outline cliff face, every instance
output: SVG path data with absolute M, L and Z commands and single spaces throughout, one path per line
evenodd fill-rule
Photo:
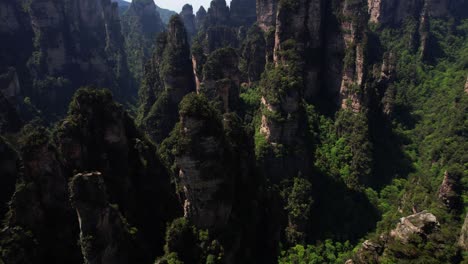
M 238 108 L 239 104 L 240 82 L 240 72 L 238 66 L 239 63 L 237 54 L 235 50 L 231 48 L 223 48 L 215 51 L 208 57 L 203 69 L 203 79 L 198 92 L 207 96 L 210 100 L 219 102 L 220 106 L 221 112 L 226 113 L 234 111 Z
M 187 33 L 189 41 L 191 41 L 191 40 L 197 32 L 197 29 L 195 17 L 193 10 L 193 6 L 187 4 L 185 5 L 184 5 L 182 10 L 180 14 L 182 20 L 185 26 Z
M 456 9 L 461 8 L 466 4 L 459 0 L 452 1 L 446 0 L 412 0 L 408 1 L 398 0 L 368 0 L 368 6 L 371 22 L 385 24 L 389 25 L 393 24 L 393 25 L 401 23 L 408 17 L 417 18 L 425 11 L 431 17 L 442 18 L 454 12 Z
M 240 67 L 246 74 L 247 81 L 250 83 L 256 82 L 260 80 L 261 76 L 265 69 L 267 52 L 266 49 L 266 41 L 263 32 L 260 27 L 256 26 L 252 26 L 247 33 L 246 38 L 242 45 L 241 50 L 241 62 Z
M 209 23 L 209 26 L 220 25 L 228 25 L 230 20 L 230 11 L 225 0 L 212 0 L 207 12 L 207 23 Z
M 189 93 L 195 91 L 195 80 L 194 73 L 190 56 L 190 48 L 184 24 L 179 16 L 173 16 L 169 24 L 167 34 L 162 34 L 158 40 L 156 50 L 152 60 L 149 63 L 146 69 L 144 83 L 140 91 L 140 99 L 142 103 L 142 107 L 139 114 L 140 125 L 146 128 L 150 135 L 155 141 L 159 143 L 168 136 L 178 119 L 178 105 L 184 96 Z
M 359 112 L 365 104 L 365 93 L 364 88 L 366 59 L 364 54 L 366 53 L 364 46 L 366 45 L 367 23 L 367 14 L 363 12 L 365 5 L 364 1 L 345 1 L 341 8 L 342 19 L 340 24 L 342 35 L 339 37 L 343 39 L 344 49 L 343 69 L 340 88 L 339 103 L 342 109 L 348 109 L 355 112 Z
M 95 173 L 79 174 L 73 177 L 70 183 L 70 200 L 77 213 L 80 230 L 80 242 L 84 263 L 95 264 L 127 263 L 136 259 L 132 255 L 132 242 L 130 232 L 124 222 L 125 220 L 116 207 L 113 207 L 109 204 L 104 181 L 100 173 L 96 172 Z
M 276 0 L 257 0 L 256 4 L 257 20 L 259 26 L 262 30 L 266 32 L 273 28 L 275 28 L 276 24 L 276 20 L 277 10 L 278 1 Z
M 210 106 L 208 101 L 202 95 L 190 94 L 181 102 L 180 117 L 180 127 L 176 128 L 179 135 L 179 141 L 188 143 L 182 143 L 175 158 L 175 164 L 179 170 L 178 175 L 184 194 L 184 208 L 185 216 L 193 222 L 197 227 L 213 229 L 223 228 L 227 224 L 232 210 L 233 189 L 233 177 L 227 169 L 228 164 L 223 128 L 216 111 Z
M 319 87 L 318 76 L 320 65 L 320 49 L 322 45 L 322 17 L 324 8 L 321 1 L 309 1 L 305 0 L 294 3 L 281 3 L 278 7 L 278 12 L 276 24 L 275 47 L 274 52 L 276 64 L 279 60 L 283 60 L 281 54 L 283 43 L 289 39 L 294 39 L 297 43 L 297 48 L 301 61 L 303 69 L 303 79 L 305 86 L 304 94 L 306 98 L 318 93 Z M 293 12 L 296 15 L 292 16 Z
M 230 5 L 230 16 L 232 25 L 237 27 L 242 26 L 249 27 L 256 22 L 257 18 L 256 9 L 256 0 L 233 0 Z
M 54 255 L 56 260 L 72 263 L 80 263 L 79 252 L 75 243 L 71 242 L 77 234 L 77 223 L 73 220 L 66 187 L 67 179 L 59 160 L 59 154 L 49 141 L 49 136 L 44 128 L 29 126 L 23 129 L 23 135 L 20 141 L 20 152 L 23 163 L 23 167 L 17 172 L 16 188 L 11 200 L 4 228 L 1 233 L 0 243 L 4 249 L 3 260 L 8 263 L 21 263 L 35 257 L 33 262 L 47 259 Z M 37 243 L 30 246 L 29 250 L 19 255 L 18 249 L 21 249 L 24 243 L 21 239 L 17 240 L 11 233 L 29 234 Z
M 132 95 L 133 91 L 127 89 L 128 73 L 118 13 L 117 5 L 109 0 L 93 1 L 81 1 L 57 2 L 45 0 L 40 0 L 22 5 L 3 2 L 2 10 L 10 10 L 2 14 L 8 23 L 2 23 L 1 31 L 8 43 L 3 44 L 2 53 L 5 58 L 2 62 L 1 72 L 7 67 L 16 67 L 20 84 L 23 88 L 22 96 L 31 98 L 33 103 L 48 116 L 53 112 L 61 114 L 65 112 L 66 105 L 77 87 L 88 85 L 105 86 L 111 88 L 117 96 Z
M 157 158 L 155 147 L 142 136 L 121 106 L 113 102 L 111 94 L 107 91 L 96 91 L 83 89 L 77 92 L 70 106 L 69 116 L 58 124 L 54 134 L 50 135 L 44 128 L 29 126 L 23 129 L 20 141 L 20 150 L 23 165 L 16 175 L 17 180 L 16 189 L 11 201 L 5 228 L 2 232 L 0 241 L 6 257 L 2 258 L 8 263 L 23 263 L 14 261 L 17 248 L 21 248 L 24 242 L 11 239 L 11 233 L 21 229 L 39 242 L 22 257 L 29 258 L 35 253 L 40 262 L 51 257 L 67 263 L 83 263 L 81 252 L 91 264 L 98 258 L 113 258 L 127 253 L 123 250 L 116 250 L 127 240 L 119 230 L 123 228 L 127 231 L 128 225 L 135 227 L 132 232 L 139 238 L 130 245 L 139 250 L 147 245 L 160 251 L 138 251 L 139 255 L 134 258 L 149 263 L 162 252 L 165 224 L 182 211 L 178 205 L 167 172 Z M 68 180 L 74 175 L 75 171 L 98 171 L 108 174 L 96 178 L 103 182 L 107 191 L 102 193 L 102 188 L 85 185 L 82 189 L 75 190 L 71 200 L 78 211 L 78 217 L 74 212 L 69 200 Z M 8 169 L 7 173 L 14 171 L 11 161 L 7 161 L 0 169 Z M 90 198 L 106 195 L 106 206 Z M 81 226 L 82 251 L 77 248 L 76 241 Z M 113 209 L 107 203 L 114 204 L 120 209 Z M 96 240 L 89 240 L 90 236 L 95 236 Z M 91 208 L 94 201 L 96 208 Z
M 135 79 L 139 81 L 143 76 L 143 69 L 145 64 L 150 57 L 152 53 L 156 36 L 165 29 L 165 27 L 157 10 L 154 1 L 140 0 L 134 0 L 131 4 L 128 10 L 122 15 L 122 31 L 125 38 L 125 46 L 128 58 L 130 69 Z
M 206 9 L 202 6 L 201 5 L 199 9 L 196 13 L 196 25 L 197 29 L 199 29 L 204 25 L 207 14 Z

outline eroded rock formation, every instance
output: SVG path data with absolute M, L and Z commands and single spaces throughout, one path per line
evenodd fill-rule
M 391 231 L 390 235 L 395 238 L 402 242 L 407 242 L 411 235 L 415 234 L 422 236 L 426 236 L 433 232 L 437 227 L 438 229 L 439 224 L 436 217 L 432 214 L 426 211 L 424 211 L 419 213 L 405 217 L 401 218 L 395 229 Z
M 257 22 L 259 26 L 262 30 L 266 32 L 270 30 L 275 28 L 276 24 L 277 7 L 278 1 L 276 0 L 257 0 L 256 6 L 257 14 Z
M 122 15 L 122 31 L 125 38 L 125 46 L 131 71 L 136 80 L 141 80 L 143 73 L 144 65 L 151 56 L 153 49 L 154 42 L 158 34 L 163 31 L 165 27 L 159 13 L 156 9 L 155 1 L 141 0 L 134 0 L 127 11 Z
M 450 209 L 452 209 L 456 210 L 460 208 L 460 191 L 459 180 L 456 176 L 451 174 L 447 171 L 444 174 L 444 178 L 442 183 L 439 189 L 438 196 L 439 200 L 446 206 Z
M 176 166 L 179 170 L 178 175 L 184 196 L 184 208 L 185 216 L 192 221 L 197 227 L 202 228 L 216 229 L 224 227 L 228 222 L 232 210 L 233 188 L 233 175 L 230 174 L 226 143 L 224 136 L 223 127 L 217 111 L 209 105 L 208 100 L 202 95 L 190 94 L 181 102 L 180 117 L 180 126 L 176 128 L 180 142 L 186 142 L 179 146 L 175 159 Z
M 28 97 L 46 116 L 65 113 L 66 106 L 73 93 L 78 87 L 88 85 L 105 86 L 111 88 L 116 95 L 121 98 L 135 93 L 128 84 L 129 76 L 117 5 L 109 0 L 95 1 L 94 0 L 61 2 L 46 0 L 40 0 L 22 4 L 3 1 L 2 11 L 9 10 L 1 13 L 2 21 L 9 21 L 1 25 L 2 43 L 2 64 L 0 68 L 2 72 L 8 67 L 14 67 L 17 71 L 20 84 L 24 87 L 22 93 L 23 97 Z M 21 54 L 17 58 L 11 54 Z M 23 85 L 29 83 L 33 85 Z
M 73 177 L 70 183 L 70 198 L 73 208 L 75 208 L 78 219 L 80 230 L 80 241 L 81 249 L 85 263 L 94 264 L 128 263 L 136 260 L 131 258 L 131 252 L 132 243 L 130 233 L 123 217 L 115 206 L 110 206 L 103 178 L 99 172 L 92 172 L 94 173 L 78 174 Z
M 233 0 L 230 4 L 230 17 L 232 25 L 237 27 L 242 26 L 249 27 L 256 22 L 257 17 L 256 16 L 256 0 Z
M 193 7 L 191 5 L 187 4 L 185 5 L 184 5 L 180 14 L 182 20 L 185 26 L 189 41 L 193 38 L 197 31 L 196 23 L 196 19 L 193 11 Z
M 227 113 L 236 110 L 239 104 L 240 82 L 240 72 L 238 66 L 238 56 L 235 50 L 231 48 L 226 48 L 217 50 L 210 54 L 203 68 L 203 81 L 200 86 L 199 93 L 202 93 L 207 96 L 210 100 L 219 101 L 223 113 Z
M 151 137 L 158 143 L 168 136 L 178 119 L 178 106 L 183 97 L 187 94 L 195 91 L 195 79 L 190 52 L 190 47 L 185 28 L 181 18 L 177 15 L 172 17 L 169 24 L 167 33 L 159 35 L 155 52 L 152 59 L 148 64 L 145 70 L 145 77 L 143 86 L 140 91 L 140 98 L 141 106 L 138 119 L 141 126 L 144 127 Z

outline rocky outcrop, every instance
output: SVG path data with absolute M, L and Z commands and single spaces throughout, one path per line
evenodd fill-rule
M 193 12 L 193 8 L 191 5 L 187 4 L 185 5 L 184 5 L 180 14 L 180 16 L 185 26 L 189 41 L 190 40 L 191 42 L 191 40 L 195 35 L 197 31 L 195 16 Z
M 465 218 L 464 224 L 463 224 L 458 242 L 458 244 L 463 250 L 467 251 L 468 249 L 468 213 Z
M 256 22 L 257 18 L 256 9 L 256 0 L 232 0 L 230 6 L 230 17 L 232 25 L 238 27 L 242 26 L 249 27 Z
M 126 57 L 117 6 L 109 0 L 96 1 L 92 0 L 80 1 L 58 2 L 47 0 L 42 0 L 24 4 L 16 3 L 3 4 L 2 10 L 10 10 L 6 13 L 2 12 L 2 22 L 5 18 L 9 23 L 2 23 L 1 31 L 5 49 L 1 48 L 2 58 L 1 72 L 7 67 L 14 67 L 17 72 L 19 81 L 22 88 L 22 97 L 28 97 L 47 117 L 58 114 L 63 114 L 74 91 L 79 87 L 88 85 L 105 86 L 113 90 L 117 97 L 123 98 L 135 93 L 128 84 L 129 78 Z
M 401 218 L 395 229 L 391 230 L 390 236 L 404 243 L 408 241 L 411 235 L 419 235 L 424 237 L 432 233 L 435 229 L 439 227 L 439 224 L 436 217 L 432 214 L 426 211 L 424 211 L 419 213 L 405 217 Z
M 130 69 L 136 80 L 141 80 L 142 78 L 144 65 L 151 56 L 153 49 L 154 41 L 157 35 L 165 29 L 165 27 L 159 13 L 156 10 L 156 6 L 154 1 L 140 0 L 134 0 L 127 11 L 122 15 L 122 29 L 125 39 L 125 47 L 127 52 Z
M 266 63 L 266 43 L 263 32 L 260 27 L 254 25 L 248 30 L 246 38 L 242 45 L 241 50 L 241 66 L 242 71 L 246 73 L 247 82 L 251 83 L 259 81 L 262 73 L 264 72 Z
M 278 14 L 276 24 L 275 49 L 274 48 L 275 63 L 284 60 L 282 53 L 284 43 L 288 40 L 294 40 L 296 43 L 296 48 L 298 52 L 299 59 L 298 63 L 302 66 L 304 87 L 304 95 L 307 100 L 319 92 L 319 79 L 318 79 L 320 68 L 320 49 L 322 45 L 322 16 L 324 11 L 324 7 L 321 1 L 316 0 L 310 1 L 303 0 L 293 4 L 286 2 L 281 2 L 278 6 Z
M 225 0 L 212 0 L 207 12 L 207 19 L 206 21 L 207 25 L 206 27 L 210 26 L 229 25 L 230 19 L 230 11 L 228 6 L 227 5 Z
M 68 181 L 77 171 L 101 171 L 111 176 L 104 175 L 97 178 L 105 184 L 107 201 L 119 207 L 117 211 L 106 206 L 97 209 L 92 207 L 93 203 L 99 207 L 98 201 L 92 200 L 93 194 L 100 195 L 94 188 L 91 195 L 81 188 L 80 198 L 74 202 L 90 202 L 78 205 L 83 236 L 83 252 L 88 260 L 93 263 L 95 249 L 105 250 L 105 254 L 124 254 L 126 249 L 116 249 L 114 244 L 107 244 L 111 240 L 119 241 L 120 235 L 111 225 L 124 223 L 136 228 L 130 230 L 139 238 L 124 247 L 138 248 L 138 255 L 128 258 L 141 263 L 149 263 L 162 253 L 166 223 L 182 213 L 182 208 L 178 204 L 169 176 L 156 155 L 156 149 L 137 129 L 121 105 L 114 102 L 109 91 L 86 89 L 81 89 L 75 95 L 69 109 L 69 116 L 58 123 L 52 136 L 46 129 L 36 125 L 25 126 L 18 141 L 22 162 L 15 173 L 12 151 L 5 150 L 11 158 L 0 159 L 0 171 L 5 184 L 5 195 L 11 191 L 6 176 L 12 173 L 16 174 L 16 188 L 10 203 L 5 226 L 0 235 L 0 244 L 8 258 L 2 259 L 8 263 L 25 263 L 14 262 L 13 258 L 18 255 L 17 249 L 23 247 L 24 241 L 17 241 L 19 230 L 32 236 L 31 241 L 37 241 L 37 245 L 24 254 L 24 258 L 29 258 L 33 253 L 41 264 L 52 256 L 62 263 L 83 263 L 80 251 L 76 245 L 79 229 L 77 218 L 71 206 L 69 198 Z M 98 240 L 86 240 L 91 235 L 101 236 Z M 142 245 L 153 249 L 140 251 Z M 96 224 L 96 235 L 91 227 Z M 106 245 L 100 249 L 102 240 Z M 91 249 L 84 243 L 89 241 Z
M 196 25 L 197 29 L 198 29 L 202 28 L 205 23 L 206 17 L 207 17 L 207 13 L 204 7 L 202 6 L 201 5 L 199 9 L 196 13 Z
M 362 109 L 365 91 L 363 89 L 365 78 L 365 70 L 366 62 L 364 46 L 365 46 L 365 38 L 367 21 L 362 11 L 365 4 L 364 1 L 345 1 L 342 7 L 342 13 L 343 17 L 341 23 L 341 27 L 344 46 L 345 55 L 343 61 L 343 71 L 341 79 L 339 103 L 342 109 L 348 109 L 354 112 L 358 112 Z
M 225 26 L 212 26 L 207 29 L 203 35 L 203 42 L 207 44 L 203 46 L 205 54 L 208 54 L 218 49 L 229 46 L 236 48 L 239 46 L 239 41 L 237 33 L 235 29 L 231 27 Z
M 444 174 L 444 178 L 442 183 L 439 189 L 438 196 L 439 199 L 447 208 L 456 210 L 460 208 L 461 204 L 460 199 L 460 192 L 459 179 L 447 171 Z
M 9 257 L 3 260 L 9 263 L 17 263 L 18 256 L 14 256 L 14 252 L 23 245 L 24 241 L 16 240 L 14 234 L 20 229 L 33 238 L 38 243 L 23 254 L 22 258 L 36 257 L 40 261 L 47 259 L 52 255 L 60 262 L 73 263 L 81 263 L 75 241 L 77 223 L 72 217 L 72 211 L 68 200 L 67 179 L 59 160 L 59 153 L 49 141 L 48 133 L 44 128 L 27 126 L 23 129 L 19 147 L 22 160 L 22 166 L 18 172 L 17 181 L 15 191 L 9 204 L 9 210 L 5 222 L 5 228 L 1 231 L 2 242 L 9 241 L 3 248 Z
M 398 24 L 403 22 L 407 18 L 417 18 L 425 9 L 430 17 L 443 18 L 450 14 L 450 11 L 459 8 L 463 5 L 463 1 L 433 0 L 411 0 L 409 1 L 405 0 L 368 0 L 368 8 L 371 22 L 385 24 Z
M 203 81 L 198 92 L 207 96 L 210 100 L 219 102 L 221 112 L 226 113 L 236 110 L 239 105 L 240 83 L 240 72 L 238 66 L 239 63 L 238 56 L 235 50 L 231 48 L 225 48 L 217 50 L 210 54 L 203 68 Z
M 367 241 L 364 241 L 359 249 L 356 254 L 356 261 L 351 260 L 353 259 L 348 260 L 345 264 L 363 263 L 379 263 L 379 258 L 381 254 L 382 254 L 384 250 L 384 246 L 382 244 L 369 240 L 365 240 Z
M 190 94 L 181 102 L 180 117 L 180 126 L 175 129 L 180 142 L 187 142 L 180 145 L 176 154 L 175 163 L 178 169 L 178 178 L 183 192 L 185 217 L 189 219 L 199 228 L 217 229 L 222 228 L 227 224 L 232 210 L 233 188 L 233 176 L 230 172 L 227 156 L 223 127 L 217 111 L 210 106 L 208 101 L 203 95 Z
M 278 1 L 276 0 L 257 0 L 256 6 L 257 18 L 257 22 L 259 26 L 262 30 L 266 32 L 276 27 L 276 21 L 277 9 Z
M 95 264 L 128 263 L 135 260 L 131 256 L 131 252 L 132 243 L 130 233 L 124 221 L 125 221 L 117 208 L 110 205 L 103 178 L 99 172 L 80 174 L 75 175 L 70 183 L 70 198 L 73 208 L 75 208 L 78 219 L 80 230 L 80 242 L 84 263 Z
M 136 128 L 133 122 L 121 105 L 114 102 L 111 94 L 104 90 L 96 91 L 88 89 L 78 90 L 70 106 L 69 116 L 58 124 L 54 138 L 55 143 L 58 147 L 61 154 L 67 175 L 71 178 L 75 171 L 101 171 L 105 183 L 110 203 L 118 205 L 120 213 L 127 219 L 129 223 L 140 231 L 140 242 L 161 251 L 164 241 L 164 229 L 166 222 L 181 213 L 181 208 L 177 206 L 177 201 L 170 183 L 169 176 L 156 156 L 156 149 Z M 142 254 L 141 258 L 154 259 L 159 252 L 153 251 Z
M 156 49 L 152 59 L 148 64 L 146 68 L 144 83 L 140 91 L 140 102 L 143 104 L 138 117 L 140 125 L 146 129 L 151 137 L 158 143 L 162 142 L 170 133 L 178 119 L 178 106 L 183 97 L 187 94 L 195 91 L 195 80 L 190 51 L 190 47 L 185 28 L 181 18 L 177 15 L 172 17 L 169 24 L 167 33 L 161 34 L 158 39 Z

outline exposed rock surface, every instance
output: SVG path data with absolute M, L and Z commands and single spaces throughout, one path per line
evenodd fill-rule
M 62 263 L 83 263 L 80 251 L 76 245 L 79 229 L 77 218 L 71 207 L 67 184 L 75 171 L 102 171 L 112 176 L 102 176 L 108 195 L 108 202 L 119 206 L 119 213 L 112 209 L 102 208 L 105 213 L 102 220 L 104 226 L 108 223 L 119 223 L 120 213 L 132 227 L 133 232 L 139 237 L 129 247 L 139 247 L 144 245 L 154 249 L 139 251 L 138 256 L 130 258 L 141 263 L 148 263 L 162 252 L 166 223 L 182 213 L 182 208 L 178 204 L 168 174 L 156 156 L 156 149 L 135 127 L 132 121 L 120 105 L 113 101 L 110 92 L 82 89 L 77 92 L 70 107 L 69 116 L 58 124 L 52 137 L 46 129 L 36 126 L 27 126 L 23 129 L 19 145 L 22 162 L 16 173 L 16 189 L 11 201 L 4 228 L 0 235 L 0 242 L 4 254 L 2 258 L 7 263 L 23 263 L 21 259 L 37 258 L 40 263 L 52 257 Z M 25 253 L 18 252 L 26 243 L 19 239 L 24 235 L 32 236 L 31 242 L 38 241 Z M 10 173 L 14 172 L 13 161 L 1 158 L 0 170 Z M 86 217 L 88 223 L 100 218 L 100 214 Z M 89 257 L 89 249 L 84 249 L 85 254 Z M 104 227 L 103 234 L 110 231 Z
M 356 263 L 362 263 L 362 264 L 366 263 L 379 263 L 379 260 L 378 262 L 380 256 L 384 250 L 384 248 L 382 244 L 369 240 L 365 240 L 367 241 L 364 241 L 356 254 Z M 353 264 L 355 263 L 353 260 L 349 260 L 345 263 Z
M 458 242 L 458 244 L 463 250 L 467 251 L 468 249 L 468 213 L 465 218 L 464 224 L 463 224 Z
M 191 220 L 197 227 L 213 229 L 222 228 L 227 224 L 232 210 L 233 188 L 233 176 L 229 171 L 223 128 L 216 111 L 210 106 L 206 98 L 202 95 L 190 94 L 181 102 L 180 117 L 180 127 L 177 128 L 180 140 L 187 143 L 179 147 L 175 162 L 179 170 L 178 175 L 185 199 L 184 204 L 185 217 Z
M 197 29 L 199 29 L 204 25 L 207 14 L 206 9 L 202 6 L 201 5 L 199 9 L 196 13 L 196 25 Z
M 123 216 L 142 233 L 141 237 L 147 245 L 157 248 L 162 248 L 164 233 L 164 227 L 167 221 L 181 212 L 181 208 L 177 206 L 177 201 L 170 183 L 169 176 L 156 156 L 156 149 L 135 127 L 133 122 L 123 108 L 113 101 L 111 94 L 107 91 L 78 90 L 70 107 L 69 116 L 58 124 L 57 132 L 55 136 L 56 144 L 62 154 L 67 173 L 70 178 L 74 171 L 98 171 L 102 172 L 109 198 L 109 202 L 118 205 Z M 157 252 L 146 252 L 143 257 L 154 258 Z M 155 199 L 162 202 L 154 202 Z
M 232 25 L 237 27 L 242 26 L 249 27 L 256 22 L 257 17 L 256 16 L 256 0 L 233 0 L 230 4 L 230 17 Z
M 241 67 L 243 72 L 246 72 L 247 76 L 246 77 L 248 82 L 252 83 L 260 80 L 261 74 L 264 72 L 266 63 L 266 43 L 263 32 L 258 26 L 254 25 L 249 30 L 247 33 L 246 39 L 242 45 L 241 52 Z
M 206 24 L 207 22 L 209 26 L 222 25 L 228 25 L 230 20 L 230 11 L 228 6 L 227 5 L 226 0 L 212 0 L 207 12 L 207 19 Z
M 439 200 L 450 209 L 459 209 L 460 205 L 460 189 L 458 181 L 460 179 L 458 179 L 452 175 L 447 171 L 444 174 L 444 178 L 442 183 L 439 189 L 438 196 Z
M 240 83 L 240 72 L 238 66 L 239 63 L 237 54 L 235 50 L 231 48 L 224 48 L 211 53 L 206 62 L 203 69 L 203 81 L 198 92 L 206 95 L 211 100 L 219 101 L 221 104 L 221 108 L 223 113 L 231 112 L 238 108 L 239 103 Z
M 2 62 L 0 68 L 1 73 L 8 67 L 14 67 L 17 71 L 20 84 L 23 88 L 21 96 L 28 97 L 47 116 L 64 113 L 69 100 L 76 89 L 81 86 L 92 85 L 108 87 L 121 98 L 135 93 L 127 84 L 129 78 L 117 4 L 107 0 L 97 1 L 93 0 L 60 2 L 48 0 L 41 0 L 23 4 L 18 1 L 2 1 L 1 21 L 9 21 L 0 26 L 0 34 L 2 34 Z
M 75 175 L 70 183 L 70 198 L 72 205 L 76 210 L 80 229 L 80 241 L 84 262 L 90 264 L 97 264 L 128 263 L 136 260 L 131 258 L 131 252 L 132 242 L 129 232 L 122 216 L 117 208 L 110 206 L 103 178 L 99 172 L 80 174 Z
M 270 30 L 275 28 L 276 24 L 277 7 L 278 1 L 276 0 L 257 0 L 256 6 L 257 18 L 257 22 L 259 26 L 262 30 L 266 32 Z
M 370 17 L 370 21 L 375 23 L 390 24 L 397 24 L 402 22 L 407 18 L 411 17 L 416 18 L 421 15 L 424 8 L 431 17 L 436 17 L 438 18 L 447 16 L 450 10 L 454 10 L 463 6 L 463 1 L 455 0 L 456 1 L 442 0 L 372 0 L 368 0 L 368 5 Z
M 411 235 L 415 234 L 423 236 L 426 236 L 433 232 L 439 225 L 436 217 L 432 214 L 426 211 L 424 211 L 419 213 L 405 217 L 401 218 L 395 229 L 391 231 L 390 235 L 395 238 L 403 242 L 407 242 Z
M 48 141 L 48 134 L 44 128 L 28 127 L 23 130 L 24 135 L 21 140 L 20 149 L 23 165 L 18 173 L 16 188 L 10 203 L 10 207 L 5 222 L 5 228 L 1 231 L 2 243 L 8 241 L 7 245 L 2 245 L 4 252 L 3 256 L 6 263 L 24 263 L 25 259 L 34 258 L 38 261 L 42 261 L 53 256 L 57 261 L 69 263 L 80 263 L 79 251 L 74 241 L 77 234 L 77 222 L 73 219 L 67 191 L 67 179 L 60 162 L 57 150 Z M 20 234 L 25 234 L 30 237 L 31 241 L 38 241 L 30 246 L 28 250 L 19 255 L 19 251 L 26 242 L 16 238 L 24 236 Z
M 178 106 L 183 97 L 187 94 L 196 90 L 194 72 L 190 55 L 190 47 L 185 28 L 181 18 L 177 15 L 172 17 L 168 27 L 167 33 L 160 35 L 157 42 L 155 52 L 152 59 L 148 64 L 145 70 L 145 75 L 144 84 L 140 91 L 140 98 L 141 106 L 138 119 L 141 126 L 143 126 L 152 138 L 158 143 L 162 142 L 170 133 L 177 121 L 178 117 Z
M 185 26 L 189 41 L 190 40 L 191 40 L 196 33 L 197 31 L 196 23 L 196 19 L 193 11 L 193 7 L 191 5 L 187 4 L 185 5 L 184 5 L 180 14 L 182 20 Z
M 467 76 L 467 81 L 466 81 L 464 89 L 465 93 L 467 93 L 468 95 L 468 78 Z
M 364 1 L 345 1 L 342 8 L 342 12 L 343 18 L 341 22 L 341 27 L 343 34 L 343 38 L 345 46 L 345 53 L 342 77 L 340 89 L 339 103 L 342 109 L 348 109 L 355 112 L 359 112 L 362 108 L 363 104 L 364 96 L 363 86 L 366 62 L 364 46 L 365 46 L 365 39 L 367 20 L 366 22 L 365 16 L 362 12 L 364 5 Z
M 122 29 L 125 39 L 125 45 L 131 72 L 134 76 L 136 80 L 141 80 L 143 73 L 143 69 L 145 64 L 152 54 L 154 42 L 157 35 L 165 29 L 165 27 L 157 10 L 154 1 L 142 0 L 134 0 L 127 11 L 122 15 Z

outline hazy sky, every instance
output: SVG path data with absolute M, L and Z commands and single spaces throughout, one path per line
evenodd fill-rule
M 194 8 L 194 12 L 196 12 L 202 4 L 207 10 L 209 6 L 211 1 L 212 0 L 155 0 L 155 3 L 159 6 L 163 8 L 169 9 L 174 11 L 179 12 L 182 10 L 183 5 L 187 3 L 191 4 Z M 228 4 L 229 4 L 231 0 L 226 0 Z M 125 1 L 131 2 L 131 0 L 127 0 Z

